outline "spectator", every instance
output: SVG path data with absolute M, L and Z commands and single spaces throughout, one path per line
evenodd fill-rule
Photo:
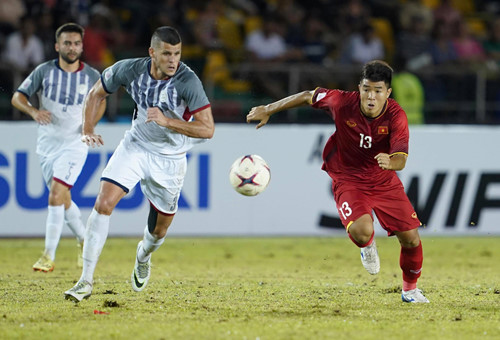
M 440 5 L 435 8 L 433 13 L 434 17 L 434 22 L 441 21 L 452 29 L 456 27 L 457 23 L 461 21 L 461 15 L 459 11 L 455 8 L 454 8 L 451 0 L 442 0 Z
M 453 38 L 453 45 L 457 53 L 457 60 L 460 65 L 459 71 L 452 75 L 451 78 L 455 77 L 449 84 L 447 90 L 451 95 L 450 99 L 454 98 L 459 101 L 474 101 L 475 99 L 477 77 L 476 70 L 485 67 L 486 55 L 482 46 L 479 42 L 470 32 L 466 22 L 461 20 L 456 23 L 456 28 L 454 29 L 455 35 Z M 457 122 L 470 122 L 473 111 L 460 106 L 456 111 Z
M 297 4 L 296 0 L 279 0 L 277 3 L 277 8 L 275 12 L 279 13 L 286 27 L 286 34 L 285 39 L 288 45 L 296 47 L 300 46 L 303 42 L 304 38 L 304 23 L 306 14 L 304 9 Z
M 204 8 L 199 13 L 197 17 L 193 22 L 193 32 L 196 42 L 205 49 L 218 49 L 224 47 L 218 36 L 217 27 L 217 21 L 220 15 L 224 15 L 224 4 L 217 0 L 210 0 L 204 4 Z
M 338 21 L 340 26 L 339 27 L 340 32 L 343 36 L 347 36 L 354 33 L 359 32 L 364 29 L 369 21 L 371 16 L 369 7 L 363 4 L 362 0 L 349 0 L 345 5 L 340 8 Z
M 430 52 L 432 59 L 433 65 L 446 66 L 453 65 L 457 62 L 458 58 L 454 45 L 452 41 L 452 35 L 451 28 L 442 20 L 436 21 L 431 35 Z
M 313 15 L 306 20 L 305 25 L 305 30 L 303 42 L 301 47 L 306 61 L 319 64 L 323 63 L 324 60 L 327 55 L 328 51 L 325 39 L 325 35 L 327 35 L 329 30 L 327 26 L 318 18 Z
M 431 36 L 431 41 L 429 51 L 433 65 L 435 66 L 434 71 L 421 77 L 425 91 L 426 106 L 431 107 L 436 105 L 440 105 L 440 110 L 427 110 L 426 119 L 426 123 L 442 123 L 453 119 L 455 108 L 448 105 L 441 105 L 443 102 L 452 101 L 458 92 L 457 88 L 461 83 L 461 75 L 456 73 L 458 58 L 452 39 L 451 27 L 441 20 L 435 22 Z
M 430 48 L 431 38 L 429 34 L 427 33 L 425 19 L 417 14 L 416 16 L 412 17 L 409 26 L 409 30 L 402 30 L 398 37 L 397 44 L 397 64 L 401 67 L 406 68 L 413 71 L 429 64 L 432 62 L 429 52 Z
M 6 63 L 11 69 L 14 72 L 13 85 L 17 87 L 25 74 L 32 70 L 35 66 L 41 63 L 44 59 L 43 45 L 40 39 L 34 34 L 36 30 L 35 21 L 31 18 L 26 16 L 21 19 L 21 25 L 19 30 L 12 33 L 8 36 L 3 58 Z
M 379 59 L 383 59 L 385 55 L 383 44 L 380 38 L 376 36 L 373 26 L 366 23 L 362 28 L 360 32 L 356 32 L 350 35 L 340 57 L 340 62 L 344 64 L 364 64 L 372 60 Z
M 55 33 L 54 24 L 54 19 L 53 14 L 50 10 L 45 10 L 38 18 L 38 29 L 36 35 L 39 37 L 43 44 L 44 52 L 45 59 L 54 59 L 58 57 L 58 55 L 54 48 L 54 44 L 53 39 Z
M 114 63 L 115 59 L 112 47 L 120 34 L 117 30 L 118 28 L 112 11 L 106 6 L 98 3 L 91 8 L 89 25 L 85 29 L 84 39 L 83 43 L 85 47 L 83 59 L 92 66 L 96 68 L 100 71 Z
M 483 43 L 483 47 L 487 56 L 489 60 L 493 61 L 499 68 L 500 66 L 500 17 L 496 17 L 492 22 L 489 27 L 489 32 L 488 39 Z
M 248 35 L 245 42 L 245 47 L 248 54 L 247 56 L 248 60 L 267 66 L 278 63 L 289 61 L 297 60 L 302 57 L 302 52 L 294 49 L 288 49 L 285 41 L 284 34 L 285 29 L 281 21 L 277 17 L 269 16 L 264 19 L 262 29 L 257 29 Z M 267 94 L 274 98 L 279 98 L 286 94 L 286 87 L 284 84 L 287 80 L 282 78 L 283 73 L 279 72 L 273 72 L 269 69 L 251 73 L 257 89 L 264 89 Z
M 413 23 L 412 21 L 415 16 L 421 18 L 422 22 L 423 29 L 426 33 L 430 33 L 432 29 L 434 21 L 433 13 L 431 9 L 422 2 L 422 0 L 408 0 L 402 4 L 399 13 L 399 20 L 400 28 L 404 30 L 410 30 Z
M 462 63 L 469 66 L 476 66 L 486 60 L 486 55 L 483 47 L 475 37 L 471 34 L 466 22 L 462 20 L 456 22 L 455 36 L 453 40 L 453 44 L 455 49 L 457 53 L 458 60 Z
M 488 64 L 492 70 L 496 70 L 497 76 L 500 69 L 500 16 L 498 16 L 489 24 L 488 36 L 487 40 L 484 41 L 483 46 L 488 59 Z M 500 80 L 498 76 L 497 77 L 493 77 L 488 81 L 487 90 L 487 100 L 495 101 L 495 109 L 493 112 L 493 118 L 495 121 L 500 123 Z
M 26 14 L 26 9 L 24 4 L 22 0 L 2 0 L 0 3 L 0 36 L 9 34 L 16 30 L 20 23 L 21 18 Z
M 283 29 L 279 20 L 274 17 L 266 17 L 263 21 L 263 28 L 255 30 L 248 35 L 245 42 L 245 46 L 251 60 L 256 61 L 281 61 L 286 58 L 287 48 L 283 33 Z

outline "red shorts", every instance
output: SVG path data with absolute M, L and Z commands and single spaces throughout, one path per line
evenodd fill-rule
M 342 223 L 347 230 L 350 225 L 360 217 L 365 214 L 369 214 L 373 218 L 372 211 L 375 213 L 383 229 L 386 230 L 389 236 L 393 236 L 395 231 L 405 231 L 417 228 L 421 225 L 416 213 L 405 192 L 402 184 L 396 176 L 386 185 L 373 187 L 350 182 L 344 182 L 334 181 L 332 187 L 333 192 L 337 207 Z

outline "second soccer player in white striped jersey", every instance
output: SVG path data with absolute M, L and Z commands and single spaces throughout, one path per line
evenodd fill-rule
M 80 255 L 78 265 L 82 266 L 81 251 L 85 228 L 82 222 L 79 207 L 72 201 L 70 190 L 75 183 L 84 165 L 88 150 L 87 145 L 81 143 L 81 119 L 84 101 L 88 93 L 99 77 L 99 72 L 79 60 L 83 50 L 83 38 L 84 30 L 79 24 L 67 23 L 58 28 L 55 35 L 56 40 L 55 49 L 60 57 L 41 64 L 24 80 L 12 97 L 12 106 L 29 115 L 39 124 L 38 131 L 37 149 L 44 179 L 49 189 L 48 215 L 46 220 L 45 249 L 43 254 L 33 266 L 34 271 L 51 272 L 54 268 L 56 251 L 65 222 L 77 238 Z M 36 108 L 29 102 L 30 96 L 38 95 L 40 106 Z M 101 102 L 98 109 L 99 118 L 105 111 L 105 102 Z

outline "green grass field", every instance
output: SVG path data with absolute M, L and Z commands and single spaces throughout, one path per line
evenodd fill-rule
M 351 339 L 500 339 L 500 250 L 498 237 L 456 238 L 423 237 L 424 255 L 424 269 L 419 285 L 432 303 L 428 304 L 403 304 L 400 299 L 401 277 L 399 266 L 399 246 L 396 238 L 377 238 L 382 271 L 374 277 L 366 273 L 360 262 L 358 249 L 346 238 L 185 238 L 171 237 L 153 256 L 152 277 L 147 288 L 141 293 L 133 292 L 129 283 L 138 239 L 108 239 L 96 270 L 93 295 L 79 304 L 64 300 L 63 292 L 73 286 L 81 272 L 76 266 L 76 246 L 73 240 L 63 239 L 59 246 L 55 270 L 51 273 L 32 272 L 31 267 L 40 255 L 43 247 L 43 239 L 0 239 L 1 270 L 0 275 L 0 339 Z M 95 309 L 110 314 L 94 314 Z

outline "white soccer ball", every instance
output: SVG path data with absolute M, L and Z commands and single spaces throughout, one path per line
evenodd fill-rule
M 230 183 L 235 190 L 239 193 L 246 196 L 254 196 L 264 191 L 270 182 L 270 168 L 264 159 L 257 155 L 254 154 L 242 156 L 235 160 L 230 169 L 229 176 Z

